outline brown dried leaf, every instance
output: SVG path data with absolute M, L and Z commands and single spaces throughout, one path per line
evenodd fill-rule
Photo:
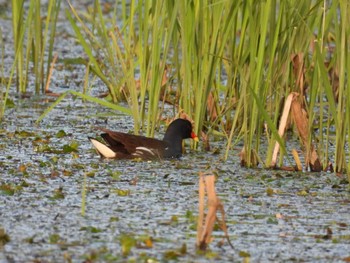
M 309 131 L 308 127 L 309 123 L 307 114 L 301 103 L 297 98 L 297 96 L 296 95 L 293 99 L 292 104 L 292 113 L 293 119 L 295 123 L 300 137 L 305 148 L 306 148 L 305 159 L 306 164 L 310 166 L 311 171 L 320 171 L 322 170 L 322 166 L 320 162 L 316 151 L 313 145 L 311 143 L 310 148 L 306 147 L 308 146 L 308 131 Z
M 328 74 L 332 88 L 334 98 L 336 103 L 338 103 L 339 95 L 339 71 L 336 65 L 332 66 L 331 66 L 329 62 L 325 62 L 325 65 L 328 69 Z
M 306 87 L 304 79 L 305 79 L 305 68 L 304 63 L 303 54 L 301 51 L 300 53 L 291 55 L 291 59 L 293 67 L 293 73 L 296 79 L 296 86 L 299 87 L 300 95 L 301 93 L 303 98 L 304 94 Z

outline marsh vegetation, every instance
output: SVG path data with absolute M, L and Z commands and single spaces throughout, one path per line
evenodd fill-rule
M 97 1 L 24 1 L 0 2 L 0 71 L 1 165 L 3 169 L 0 185 L 1 196 L 0 259 L 21 260 L 75 261 L 152 259 L 156 260 L 183 259 L 190 261 L 215 259 L 232 260 L 240 257 L 261 260 L 339 260 L 349 257 L 346 246 L 349 242 L 348 216 L 350 170 L 349 153 L 350 91 L 349 82 L 350 4 L 346 1 L 279 1 L 275 0 L 257 1 Z M 201 136 L 201 143 L 186 146 L 188 155 L 181 160 L 151 163 L 100 161 L 85 138 L 97 135 L 94 126 L 104 126 L 157 138 L 170 119 L 185 114 L 194 121 L 196 133 Z M 215 172 L 217 179 L 217 191 L 225 208 L 229 235 L 235 248 L 231 250 L 225 243 L 199 257 L 194 251 L 197 206 L 198 172 Z M 308 244 L 308 249 L 290 251 L 289 243 L 298 249 Z M 23 255 L 16 258 L 15 251 L 23 246 Z M 222 233 L 214 232 L 214 237 L 221 239 Z

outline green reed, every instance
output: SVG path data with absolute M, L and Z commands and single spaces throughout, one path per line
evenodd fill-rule
M 84 61 L 88 71 L 100 78 L 105 84 L 109 91 L 109 100 L 114 103 L 122 102 L 125 97 L 124 95 L 125 85 L 132 86 L 132 92 L 136 92 L 134 76 L 130 76 L 131 69 L 133 68 L 133 61 L 132 52 L 128 50 L 129 46 L 125 45 L 124 40 L 120 36 L 119 30 L 116 25 L 112 21 L 110 28 L 105 25 L 110 22 L 110 19 L 104 18 L 99 1 L 95 1 L 93 11 L 82 15 L 78 12 L 70 2 L 70 12 L 66 9 L 66 14 L 76 34 L 76 36 L 88 57 L 88 61 Z M 138 131 L 138 115 L 134 114 L 136 105 L 132 110 L 136 125 Z M 128 100 L 130 95 L 133 99 L 136 95 L 130 93 L 126 96 Z M 100 58 L 95 55 L 100 53 Z M 88 26 L 92 24 L 92 30 Z M 123 53 L 124 49 L 127 52 Z M 86 21 L 81 18 L 84 17 Z M 93 31 L 96 31 L 95 35 Z
M 167 14 L 164 2 L 138 1 L 131 1 L 128 9 L 122 1 L 122 14 L 117 13 L 117 8 L 113 10 L 112 20 L 104 17 L 101 10 L 99 0 L 94 3 L 94 13 L 84 15 L 89 18 L 85 23 L 71 4 L 71 11 L 74 15 L 75 20 L 68 11 L 67 16 L 78 38 L 89 58 L 89 64 L 90 70 L 105 82 L 111 96 L 111 100 L 116 103 L 126 100 L 131 110 L 135 125 L 135 132 L 138 133 L 141 126 L 146 120 L 147 124 L 147 135 L 152 136 L 157 125 L 159 117 L 158 113 L 162 82 L 162 78 L 165 68 L 176 19 L 176 12 Z M 97 59 L 92 52 L 95 48 L 95 53 L 102 52 L 103 58 Z M 97 33 L 93 34 L 88 28 L 90 22 Z M 114 22 L 122 17 L 120 26 Z M 107 27 L 107 23 L 112 25 Z
M 147 4 L 145 7 L 144 5 L 143 20 L 140 15 L 139 23 L 141 34 L 141 40 L 138 46 L 140 57 L 141 89 L 143 92 L 142 96 L 141 94 L 142 108 L 144 110 L 146 99 L 144 95 L 147 90 L 149 98 L 148 103 L 147 128 L 147 135 L 153 136 L 159 119 L 160 97 L 162 90 L 162 79 L 166 66 L 173 33 L 175 27 L 178 2 L 176 0 L 172 6 L 172 9 L 168 9 L 164 1 L 154 1 L 150 7 L 151 13 L 147 13 Z M 141 12 L 141 5 L 139 5 L 139 15 Z M 153 17 L 153 21 L 148 19 Z M 142 111 L 143 116 L 146 111 Z
M 15 59 L 17 76 L 16 77 L 17 91 L 25 92 L 25 88 L 24 61 L 24 52 L 22 46 L 24 45 L 23 41 L 24 31 L 26 26 L 28 26 L 28 18 L 26 23 L 21 23 L 25 20 L 23 16 L 24 14 L 23 8 L 24 0 L 19 1 L 12 1 L 12 23 L 13 29 L 14 45 L 15 55 L 17 58 L 17 62 Z
M 42 19 L 41 6 L 40 1 L 32 0 L 30 1 L 28 10 L 24 7 L 25 1 L 19 0 L 21 1 L 12 1 L 12 24 L 13 28 L 15 57 L 14 63 L 16 64 L 16 75 L 17 91 L 23 93 L 27 91 L 27 89 L 29 74 L 33 74 L 35 78 L 35 93 L 44 92 L 44 88 L 47 80 L 47 74 L 49 70 L 54 46 L 56 25 L 61 1 L 57 0 L 49 1 L 46 11 L 46 17 L 43 23 Z M 44 56 L 46 51 L 48 53 L 48 57 Z
M 195 5 L 188 1 L 179 1 L 179 11 L 178 18 L 180 37 L 180 44 L 178 53 L 181 54 L 181 61 L 179 86 L 180 94 L 180 106 L 194 118 L 196 131 L 199 132 L 203 126 L 207 112 L 207 102 L 210 94 L 218 99 L 220 94 L 221 78 L 217 73 L 222 71 L 221 65 L 224 59 L 224 53 L 226 46 L 238 8 L 233 2 L 227 1 L 216 2 L 210 1 L 200 1 Z M 218 101 L 215 102 L 214 108 L 219 109 Z M 206 123 L 207 127 L 212 125 Z
M 301 88 L 297 84 L 297 80 L 293 73 L 293 69 L 290 59 L 291 55 L 301 53 L 304 59 L 305 82 L 309 85 L 309 92 L 306 96 L 307 108 L 310 117 L 309 122 L 310 133 L 309 144 L 315 141 L 314 123 L 324 124 L 318 119 L 322 114 L 325 107 L 332 107 L 331 86 L 328 84 L 328 102 L 324 102 L 324 95 L 317 87 L 329 83 L 327 70 L 324 64 L 327 60 L 326 53 L 322 56 L 317 56 L 315 51 L 313 56 L 309 56 L 310 44 L 313 43 L 315 31 L 319 31 L 319 38 L 315 40 L 316 46 L 326 38 L 328 31 L 343 27 L 332 26 L 336 20 L 335 10 L 339 10 L 339 2 L 335 1 L 331 7 L 324 7 L 322 2 L 308 1 L 299 2 L 273 1 L 258 2 L 248 1 L 240 8 L 241 17 L 239 22 L 241 36 L 239 41 L 233 49 L 230 57 L 237 62 L 236 69 L 232 68 L 233 75 L 230 79 L 239 81 L 239 88 L 232 88 L 239 95 L 236 109 L 232 123 L 228 146 L 229 146 L 234 134 L 243 137 L 248 167 L 252 150 L 258 153 L 260 144 L 259 139 L 266 136 L 269 143 L 265 163 L 268 167 L 271 160 L 272 151 L 276 140 L 281 143 L 276 130 L 279 119 L 280 105 L 291 91 L 301 92 Z M 323 72 L 317 75 L 313 68 L 315 64 L 323 68 Z M 317 149 L 323 150 L 323 142 L 317 145 Z M 340 41 L 336 41 L 336 46 L 341 48 Z M 263 125 L 267 126 L 268 130 L 263 130 Z M 327 130 L 332 122 L 328 121 Z M 337 127 L 336 131 L 341 131 L 341 127 Z M 317 105 L 317 101 L 324 104 Z M 226 156 L 230 152 L 228 147 Z M 281 161 L 284 156 L 281 152 Z M 323 158 L 323 163 L 328 163 Z M 326 22 L 328 28 L 324 28 Z M 278 9 L 275 8 L 278 2 Z M 314 110 L 319 108 L 319 112 Z M 340 144 L 344 145 L 343 140 Z
M 6 104 L 6 101 L 4 100 L 5 94 L 4 90 L 3 90 L 6 85 L 5 82 L 4 63 L 5 47 L 4 49 L 3 36 L 2 30 L 0 27 L 0 121 L 3 117 L 5 108 L 2 106 Z

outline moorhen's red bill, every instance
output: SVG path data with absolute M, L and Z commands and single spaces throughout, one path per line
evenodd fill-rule
M 182 140 L 184 139 L 191 138 L 198 142 L 198 137 L 192 130 L 192 125 L 190 121 L 183 119 L 175 119 L 169 126 L 162 140 L 113 131 L 107 129 L 101 128 L 104 133 L 101 136 L 107 144 L 104 144 L 93 138 L 88 137 L 100 155 L 105 158 L 128 159 L 140 158 L 146 160 L 168 158 L 179 158 L 182 154 Z

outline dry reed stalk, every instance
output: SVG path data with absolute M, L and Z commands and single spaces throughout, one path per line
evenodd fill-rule
M 51 80 L 53 70 L 55 67 L 58 55 L 57 54 L 56 52 L 55 55 L 53 57 L 50 67 L 49 74 L 48 72 L 45 88 L 45 94 L 49 94 L 48 93 L 52 94 L 52 92 L 50 92 L 49 88 Z
M 225 221 L 225 214 L 223 206 L 220 200 L 217 196 L 215 190 L 215 175 L 207 175 L 204 173 L 200 172 L 199 177 L 199 212 L 197 228 L 197 247 L 201 250 L 205 250 L 212 239 L 211 235 L 216 221 L 218 221 L 219 225 L 224 232 L 230 246 L 233 248 L 228 236 L 227 227 Z M 207 195 L 207 200 L 208 212 L 206 216 L 204 216 L 205 212 L 204 210 L 205 202 L 205 195 Z M 222 220 L 219 220 L 216 215 L 217 211 L 220 211 L 222 216 Z
M 290 111 L 293 98 L 296 96 L 296 93 L 293 93 L 289 94 L 286 100 L 281 118 L 279 125 L 279 128 L 278 133 L 280 137 L 283 137 L 285 132 L 288 120 L 288 118 Z M 277 157 L 280 147 L 279 143 L 276 140 L 275 146 L 272 157 L 271 166 L 271 167 L 275 167 L 277 162 Z
M 312 143 L 308 148 L 308 143 L 309 123 L 306 111 L 304 108 L 302 103 L 299 98 L 299 93 L 293 92 L 288 95 L 281 118 L 278 132 L 281 137 L 283 136 L 286 129 L 288 117 L 291 112 L 293 119 L 298 131 L 299 136 L 305 149 L 305 162 L 306 166 L 310 166 L 311 171 L 322 171 L 322 166 L 320 162 L 316 151 Z M 279 143 L 276 142 L 273 154 L 271 163 L 271 167 L 275 167 L 277 162 L 277 157 L 280 147 Z M 295 151 L 291 151 L 296 162 L 296 168 L 293 170 L 302 170 L 302 168 L 299 157 Z M 285 169 L 291 170 L 287 168 Z

